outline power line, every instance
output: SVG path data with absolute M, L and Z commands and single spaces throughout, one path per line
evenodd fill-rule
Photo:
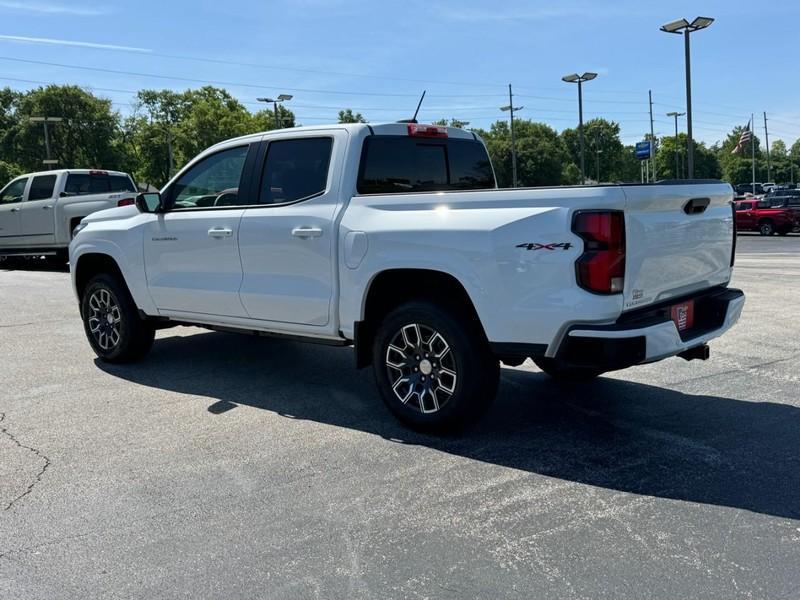
M 19 58 L 13 57 L 0 56 L 0 60 L 48 66 L 114 74 L 174 81 L 183 81 L 192 83 L 220 85 L 272 90 L 278 88 L 289 91 L 307 93 L 317 93 L 338 95 L 417 98 L 418 94 L 356 91 L 325 90 L 306 88 L 295 88 L 277 84 L 269 86 L 258 84 L 239 82 L 207 80 L 185 77 L 104 68 Z M 504 97 L 504 94 L 459 94 L 453 95 L 433 94 L 438 98 L 484 97 L 489 98 Z

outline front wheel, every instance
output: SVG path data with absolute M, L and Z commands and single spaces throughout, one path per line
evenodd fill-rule
M 152 326 L 140 318 L 134 302 L 125 286 L 114 275 L 102 274 L 92 278 L 86 287 L 81 300 L 81 311 L 86 335 L 93 350 L 102 361 L 113 363 L 133 362 L 141 359 L 149 352 L 154 339 L 155 331 Z
M 377 385 L 386 405 L 399 420 L 417 430 L 441 432 L 459 429 L 475 421 L 488 408 L 496 393 L 499 376 L 499 361 L 491 353 L 482 333 L 468 316 L 431 302 L 416 301 L 401 305 L 388 314 L 378 328 L 373 344 L 373 367 Z
M 543 357 L 533 359 L 533 361 L 541 370 L 554 379 L 561 381 L 583 382 L 591 380 L 603 374 L 604 370 L 585 367 L 577 367 L 566 364 L 562 361 L 552 358 Z
M 759 224 L 759 231 L 760 235 L 765 236 L 772 236 L 775 232 L 774 224 L 770 221 L 765 221 Z

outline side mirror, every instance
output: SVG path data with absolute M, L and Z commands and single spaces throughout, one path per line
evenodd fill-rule
M 156 192 L 157 193 L 141 193 L 136 196 L 135 204 L 139 211 L 143 213 L 153 213 L 158 212 L 162 209 L 161 202 L 161 198 L 160 193 Z

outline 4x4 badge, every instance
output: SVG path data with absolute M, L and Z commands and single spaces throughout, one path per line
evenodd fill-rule
M 573 244 L 568 242 L 564 243 L 552 243 L 548 244 L 534 243 L 523 243 L 516 246 L 518 248 L 524 248 L 529 251 L 534 250 L 547 250 L 552 251 L 558 249 L 568 250 L 573 247 Z

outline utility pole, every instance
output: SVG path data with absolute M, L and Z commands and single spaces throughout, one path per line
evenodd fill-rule
M 755 185 L 756 181 L 755 152 L 754 115 L 751 113 L 751 146 L 752 173 L 752 192 L 755 197 L 756 191 Z
M 771 174 L 771 168 L 770 149 L 768 133 L 767 116 L 765 111 L 763 114 L 764 118 L 765 136 L 765 141 L 767 161 L 768 172 L 767 179 L 768 183 L 772 181 Z
M 679 159 L 678 136 L 678 117 L 686 115 L 684 113 L 674 112 L 667 113 L 667 116 L 674 117 L 675 125 L 675 179 L 680 179 L 679 168 Z
M 514 107 L 513 100 L 512 85 L 508 84 L 509 100 L 509 105 L 501 107 L 500 110 L 505 112 L 509 112 L 510 116 L 511 153 L 512 163 L 512 187 L 516 188 L 518 186 L 517 167 L 517 161 L 515 135 L 514 120 L 514 113 L 523 109 L 525 107 Z
M 30 122 L 42 122 L 44 129 L 44 136 L 46 155 L 46 159 L 42 162 L 47 165 L 51 165 L 57 162 L 52 159 L 51 152 L 48 123 L 57 123 L 63 120 L 61 117 L 37 116 L 33 116 L 29 118 Z
M 648 90 L 649 102 L 650 124 L 651 142 L 651 146 L 650 144 L 651 151 L 652 167 L 653 179 L 654 183 L 657 179 L 656 168 L 656 142 L 654 132 L 653 110 L 652 91 Z

